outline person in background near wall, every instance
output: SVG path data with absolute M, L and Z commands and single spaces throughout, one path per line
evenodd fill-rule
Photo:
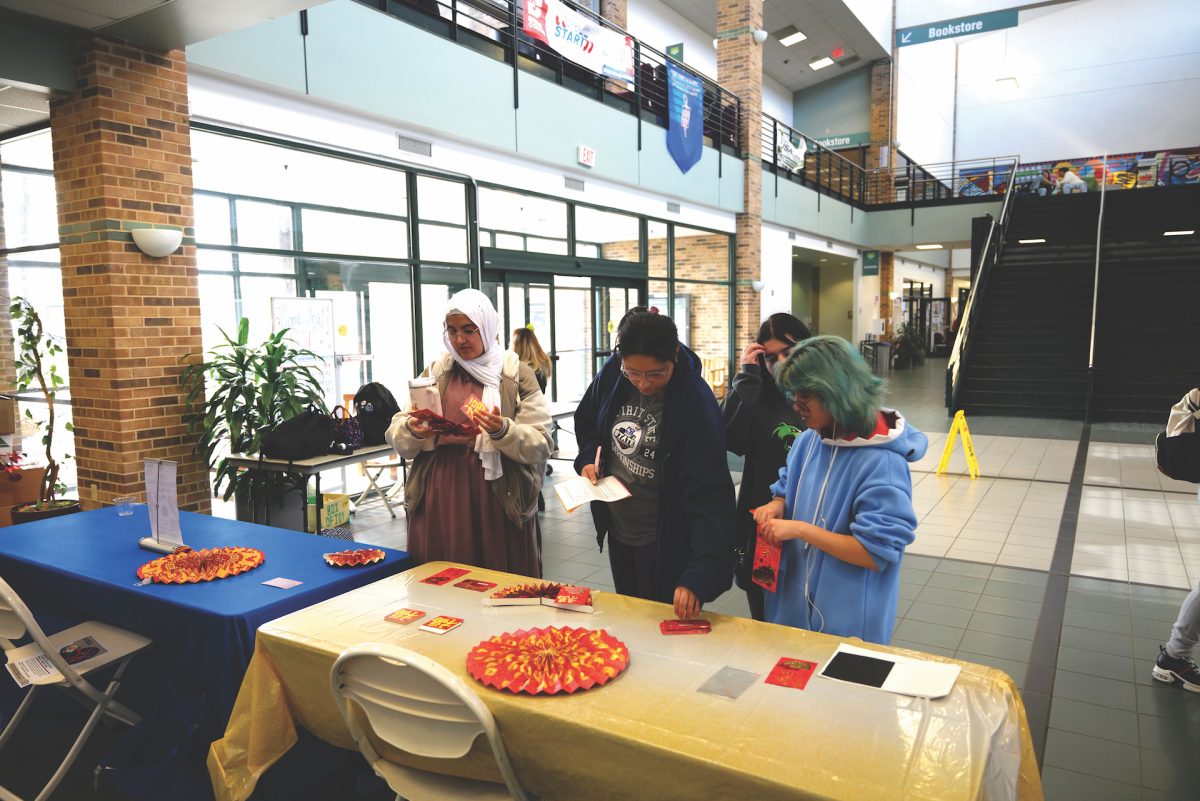
M 1040 180 L 1036 190 L 1037 194 L 1041 196 L 1045 196 L 1051 194 L 1055 191 L 1056 184 L 1055 179 L 1050 169 L 1043 169 Z
M 1059 194 L 1083 193 L 1087 192 L 1087 183 L 1067 167 L 1059 167 L 1057 171 L 1058 178 L 1054 193 Z
M 592 514 L 601 550 L 608 536 L 610 564 L 617 593 L 671 603 L 678 618 L 695 618 L 703 603 L 710 602 L 730 587 L 735 505 L 733 486 L 726 458 L 723 423 L 714 395 L 702 377 L 700 357 L 679 342 L 677 328 L 670 318 L 638 306 L 623 318 L 617 330 L 617 348 L 588 388 L 574 416 L 580 453 L 574 465 L 579 474 L 593 481 L 609 473 L 624 482 L 633 496 L 613 503 L 593 502 Z
M 731 389 L 722 402 L 727 449 L 746 458 L 737 499 L 734 578 L 738 586 L 746 592 L 752 617 L 760 621 L 764 619 L 763 588 L 752 582 L 750 575 L 757 537 L 752 510 L 772 499 L 770 488 L 786 461 L 789 446 L 803 429 L 803 421 L 775 383 L 772 372 L 794 344 L 811 336 L 809 329 L 792 314 L 778 313 L 771 316 L 761 325 L 755 341 L 746 346 L 741 355 L 741 368 L 734 378 Z
M 528 327 L 517 328 L 512 332 L 511 349 L 519 357 L 521 361 L 532 369 L 544 395 L 548 382 L 552 372 L 552 362 L 550 358 L 541 346 L 533 330 Z
M 416 563 L 445 560 L 535 577 L 541 577 L 540 526 L 536 511 L 545 463 L 551 452 L 550 415 L 533 371 L 497 341 L 499 318 L 489 299 L 478 290 L 468 289 L 451 296 L 445 316 L 444 341 L 447 351 L 422 373 L 435 379 L 446 419 L 453 423 L 469 422 L 461 406 L 473 395 L 491 412 L 478 412 L 472 421 L 480 432 L 473 435 L 437 435 L 427 423 L 402 410 L 393 419 L 385 437 L 401 457 L 411 460 L 405 491 L 408 514 L 408 551 Z M 432 450 L 423 449 L 430 440 L 436 444 Z
M 817 336 L 796 344 L 778 371 L 777 380 L 808 428 L 793 444 L 778 481 L 770 488 L 775 499 L 755 510 L 755 518 L 766 540 L 783 545 L 776 592 L 766 594 L 766 621 L 882 644 L 890 642 L 896 614 L 900 567 L 905 548 L 913 541 L 917 522 L 913 505 L 909 463 L 921 459 L 927 448 L 927 438 L 896 411 L 879 408 L 885 386 L 847 342 L 839 337 Z
M 522 362 L 533 370 L 541 391 L 545 395 L 549 379 L 552 373 L 552 360 L 542 348 L 532 328 L 528 326 L 513 330 L 510 348 Z M 554 450 L 557 450 L 557 426 L 552 422 L 551 433 Z M 538 511 L 545 511 L 544 493 L 539 492 L 538 501 Z M 554 472 L 549 460 L 546 462 L 545 475 L 549 476 Z

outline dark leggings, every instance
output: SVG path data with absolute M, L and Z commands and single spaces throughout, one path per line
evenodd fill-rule
M 625 545 L 615 541 L 610 535 L 608 539 L 609 559 L 616 592 L 623 595 L 667 602 L 672 602 L 672 598 L 656 598 L 657 556 L 657 543 L 639 546 Z

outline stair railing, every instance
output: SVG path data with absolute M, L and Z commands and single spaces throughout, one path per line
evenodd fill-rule
M 999 217 L 992 220 L 980 256 L 979 264 L 964 307 L 960 314 L 960 325 L 948 363 L 946 375 L 946 403 L 949 417 L 953 415 L 958 407 L 961 379 L 967 355 L 971 331 L 978 316 L 976 310 L 981 304 L 992 266 L 997 262 L 1003 249 L 1014 191 L 1016 169 L 1021 159 L 1014 157 Z
M 1103 223 L 1107 178 L 1108 174 L 1107 153 L 1103 155 L 1104 173 L 1105 178 L 1098 182 L 1100 187 L 1100 198 L 1097 222 L 1093 296 L 1087 376 L 1087 386 L 1085 402 L 1085 413 L 1084 420 L 1088 423 L 1093 422 L 1091 413 L 1094 387 L 1095 367 L 1095 350 L 1099 286 Z

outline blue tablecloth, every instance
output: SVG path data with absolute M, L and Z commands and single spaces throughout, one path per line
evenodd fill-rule
M 144 676 L 149 662 L 155 682 L 168 682 L 172 691 L 206 695 L 215 726 L 224 729 L 254 647 L 255 632 L 261 624 L 406 569 L 410 563 L 406 552 L 387 549 L 385 561 L 366 567 L 336 568 L 326 565 L 321 554 L 355 547 L 353 543 L 291 531 L 185 512 L 179 513 L 184 542 L 196 549 L 223 546 L 247 546 L 262 550 L 266 560 L 258 568 L 234 577 L 188 585 L 137 585 L 136 568 L 161 555 L 138 548 L 136 540 L 151 533 L 146 506 L 137 506 L 132 517 L 119 517 L 113 507 L 0 529 L 0 575 L 20 594 L 41 624 L 52 631 L 85 619 L 101 620 L 153 638 L 154 648 L 133 662 Z M 277 576 L 304 582 L 287 590 L 261 584 Z

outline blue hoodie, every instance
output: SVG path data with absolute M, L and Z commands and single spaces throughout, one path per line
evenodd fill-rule
M 882 411 L 889 433 L 850 440 L 829 440 L 813 430 L 805 431 L 793 444 L 779 479 L 771 488 L 773 495 L 785 499 L 787 518 L 812 523 L 831 532 L 852 535 L 866 548 L 879 570 L 854 566 L 796 539 L 784 542 L 776 593 L 766 593 L 766 621 L 883 644 L 890 642 L 895 620 L 901 559 L 905 549 L 914 539 L 917 522 L 912 502 L 912 488 L 909 464 L 924 457 L 928 438 L 894 411 Z M 805 602 L 805 574 L 811 606 Z M 815 510 L 824 485 L 820 514 Z

